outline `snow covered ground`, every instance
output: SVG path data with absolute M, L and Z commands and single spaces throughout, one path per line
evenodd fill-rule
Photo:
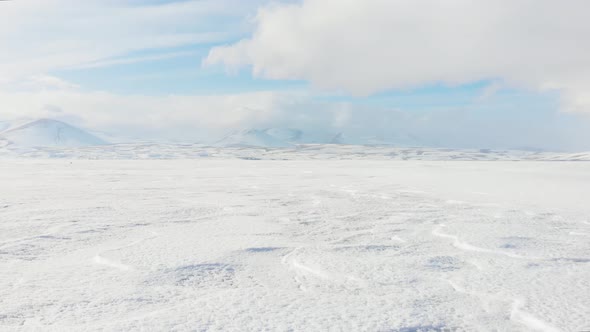
M 150 330 L 405 331 L 590 331 L 590 162 L 565 162 L 318 160 L 276 161 L 202 158 L 194 160 L 3 160 L 0 169 L 0 330 Z
M 40 147 L 5 145 L 0 140 L 0 159 L 20 159 L 24 158 L 37 159 L 59 158 L 64 159 L 140 159 L 144 160 L 163 159 L 196 159 L 205 158 L 228 159 L 267 160 L 410 160 L 453 161 L 459 160 L 477 161 L 590 161 L 590 152 L 569 153 L 565 152 L 544 152 L 509 150 L 472 149 L 428 148 L 408 148 L 388 146 L 374 146 L 323 144 L 309 144 L 278 148 L 262 147 L 229 147 L 209 146 L 201 144 L 192 144 L 132 143 L 78 147 Z

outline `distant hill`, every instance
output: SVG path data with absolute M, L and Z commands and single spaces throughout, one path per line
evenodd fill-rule
M 107 142 L 81 129 L 60 121 L 49 119 L 40 119 L 2 131 L 2 126 L 0 123 L 0 140 L 2 140 L 7 144 L 14 146 L 25 147 L 77 147 L 109 144 Z
M 231 133 L 215 143 L 216 146 L 222 146 L 229 147 L 233 146 L 274 147 L 287 147 L 299 144 L 324 144 L 359 145 L 386 145 L 404 147 L 409 147 L 422 146 L 423 144 L 415 137 L 401 133 L 391 133 L 388 138 L 382 138 L 378 136 L 363 137 L 359 137 L 342 132 L 330 135 L 330 133 L 307 133 L 301 130 L 292 128 L 268 128 L 266 129 L 251 129 L 236 131 Z
M 263 130 L 250 129 L 246 130 L 234 131 L 217 142 L 214 145 L 228 147 L 287 147 L 292 146 L 292 144 L 278 137 L 272 135 L 268 133 L 269 129 Z

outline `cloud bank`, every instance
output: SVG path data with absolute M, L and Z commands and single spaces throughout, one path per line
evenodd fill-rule
M 481 1 L 461 0 L 450 1 L 428 0 L 304 0 L 294 3 L 272 4 L 258 10 L 253 35 L 234 44 L 213 48 L 204 63 L 209 65 L 222 64 L 231 70 L 251 65 L 253 74 L 260 78 L 306 80 L 322 90 L 343 91 L 356 95 L 363 96 L 390 89 L 406 89 L 436 83 L 455 85 L 484 80 L 497 80 L 506 85 L 538 91 L 557 90 L 562 95 L 562 110 L 574 112 L 590 112 L 590 21 L 588 17 L 590 2 L 583 0 L 485 0 Z
M 531 117 L 530 112 L 514 107 L 512 116 L 489 111 L 487 104 L 414 111 L 347 101 L 322 100 L 306 92 L 288 92 L 266 91 L 211 95 L 126 95 L 96 91 L 86 91 L 52 77 L 41 77 L 31 82 L 39 89 L 27 91 L 0 91 L 0 120 L 50 118 L 61 120 L 88 129 L 110 134 L 119 140 L 136 139 L 159 141 L 186 141 L 212 143 L 234 129 L 294 128 L 303 129 L 308 139 L 327 142 L 341 131 L 347 139 L 375 138 L 385 141 L 402 143 L 410 141 L 426 146 L 468 148 L 532 148 L 573 151 L 590 149 L 590 123 L 582 121 L 572 114 L 556 114 L 546 110 Z M 511 102 L 513 97 L 503 100 L 494 95 L 494 104 Z M 434 96 L 427 96 L 435 104 L 438 99 Z

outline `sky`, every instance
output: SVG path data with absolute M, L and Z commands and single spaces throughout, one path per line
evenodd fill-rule
M 0 2 L 0 120 L 52 118 L 115 136 L 163 141 L 213 141 L 234 130 L 253 128 L 297 128 L 314 137 L 329 137 L 341 133 L 352 139 L 376 137 L 387 142 L 410 138 L 423 146 L 468 148 L 514 148 L 571 151 L 590 151 L 590 20 L 586 19 L 590 4 L 587 0 L 452 0 L 283 0 L 14 0 Z

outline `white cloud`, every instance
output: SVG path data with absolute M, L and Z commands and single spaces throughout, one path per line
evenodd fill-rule
M 54 70 L 111 66 L 193 55 L 184 49 L 154 49 L 206 42 L 218 42 L 244 34 L 243 15 L 267 0 L 192 0 L 156 5 L 134 0 L 20 0 L 0 3 L 0 119 L 49 117 L 62 119 L 77 125 L 125 136 L 178 139 L 212 140 L 229 130 L 242 128 L 295 127 L 324 139 L 341 131 L 348 136 L 396 136 L 410 133 L 433 145 L 467 147 L 534 146 L 548 148 L 590 149 L 590 127 L 569 118 L 551 119 L 545 114 L 535 123 L 514 106 L 515 116 L 491 116 L 467 112 L 466 108 L 493 107 L 499 87 L 520 86 L 528 88 L 560 90 L 567 110 L 586 110 L 590 104 L 590 94 L 585 92 L 589 82 L 589 44 L 580 38 L 590 34 L 585 17 L 586 2 L 575 0 L 560 3 L 547 0 L 444 1 L 424 0 L 308 0 L 300 2 L 277 3 L 261 8 L 256 18 L 252 37 L 228 46 L 214 48 L 204 63 L 221 63 L 230 68 L 252 65 L 255 75 L 277 79 L 304 79 L 323 89 L 348 91 L 358 96 L 392 88 L 407 88 L 435 82 L 458 84 L 483 79 L 494 79 L 494 83 L 471 105 L 459 105 L 439 96 L 427 96 L 420 113 L 370 105 L 370 101 L 338 102 L 301 92 L 247 92 L 234 94 L 146 96 L 86 90 L 49 74 Z M 515 100 L 502 100 L 504 108 Z M 396 98 L 388 104 L 397 105 Z
M 101 60 L 82 64 L 82 65 L 73 66 L 72 69 L 78 69 L 97 68 L 113 66 L 141 63 L 161 60 L 178 58 L 183 57 L 192 57 L 196 58 L 198 52 L 192 51 L 179 51 L 177 52 L 168 52 L 151 55 L 141 56 L 135 56 Z
M 165 96 L 123 95 L 106 92 L 90 92 L 73 89 L 52 90 L 43 89 L 35 91 L 0 91 L 2 106 L 0 110 L 0 120 L 8 120 L 22 118 L 30 119 L 47 117 L 62 119 L 82 126 L 125 136 L 134 136 L 165 139 L 174 139 L 183 138 L 197 140 L 207 140 L 209 135 L 218 135 L 232 129 L 267 125 L 281 115 L 281 110 L 288 104 L 299 97 L 294 93 L 256 92 L 226 95 L 171 95 Z
M 48 89 L 67 90 L 76 89 L 80 87 L 77 85 L 54 76 L 41 74 L 43 75 L 35 75 L 31 77 L 20 82 L 16 88 L 21 88 L 27 90 L 43 90 Z
M 0 2 L 0 81 L 13 81 L 34 75 L 44 74 L 55 70 L 99 63 L 103 59 L 124 55 L 134 51 L 222 41 L 243 34 L 242 15 L 256 8 L 259 1 L 221 0 L 194 0 L 174 2 L 163 4 L 139 4 L 130 0 L 86 0 L 82 1 L 68 0 L 21 0 Z M 224 24 L 219 24 L 218 20 L 223 20 Z
M 463 0 L 446 1 L 434 0 L 303 0 L 297 3 L 275 4 L 261 8 L 256 18 L 256 27 L 251 37 L 230 45 L 213 48 L 204 63 L 209 64 L 223 64 L 231 70 L 251 65 L 254 75 L 265 78 L 307 80 L 322 89 L 350 92 L 355 95 L 366 95 L 389 89 L 410 88 L 432 83 L 459 84 L 490 79 L 502 81 L 508 85 L 537 90 L 557 90 L 562 93 L 563 109 L 569 111 L 590 111 L 590 41 L 589 1 L 583 0 L 485 0 L 481 1 Z

